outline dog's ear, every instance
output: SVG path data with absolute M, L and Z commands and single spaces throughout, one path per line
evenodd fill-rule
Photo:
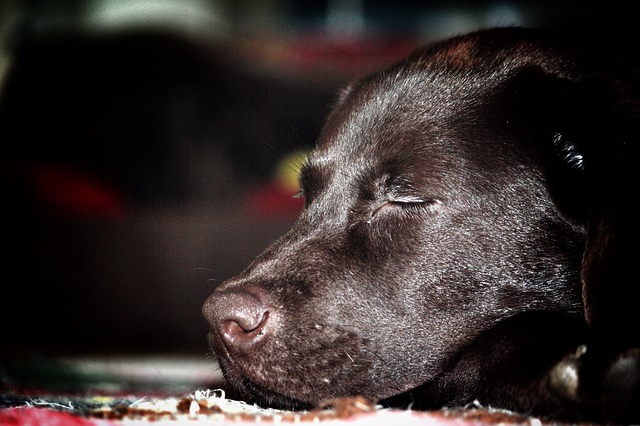
M 536 140 L 534 151 L 545 158 L 547 182 L 558 207 L 570 218 L 585 225 L 587 234 L 581 272 L 585 317 L 590 326 L 604 335 L 630 327 L 640 326 L 640 299 L 636 295 L 636 289 L 640 287 L 636 263 L 640 263 L 640 210 L 636 206 L 640 191 L 640 169 L 638 152 L 640 143 L 640 88 L 632 72 L 622 76 L 599 69 L 597 71 L 579 72 L 550 71 L 549 67 L 534 66 L 521 69 L 508 84 L 511 98 L 507 100 L 507 105 L 517 105 L 509 114 L 522 122 L 526 134 Z
M 602 72 L 595 72 L 570 81 L 556 81 L 549 110 L 548 133 L 555 155 L 569 172 L 565 173 L 580 183 L 575 188 L 577 196 L 584 197 L 583 209 L 587 232 L 587 238 L 581 273 L 585 317 L 592 328 L 606 337 L 614 332 L 620 340 L 620 334 L 637 335 L 626 331 L 640 325 L 639 302 L 636 293 L 639 284 L 636 262 L 640 262 L 640 219 L 636 205 L 640 190 L 638 147 L 640 143 L 640 99 L 637 86 L 626 79 L 621 79 Z

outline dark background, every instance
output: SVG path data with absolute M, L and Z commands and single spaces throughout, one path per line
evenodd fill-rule
M 289 228 L 300 206 L 290 189 L 282 189 L 275 174 L 281 162 L 292 152 L 311 147 L 340 87 L 349 81 L 393 62 L 421 43 L 470 30 L 497 25 L 519 25 L 583 31 L 592 39 L 626 37 L 611 46 L 619 51 L 636 49 L 635 14 L 613 2 L 569 1 L 540 1 L 418 2 L 273 0 L 265 1 L 209 0 L 114 0 L 42 1 L 0 2 L 0 180 L 3 236 L 0 349 L 49 352 L 206 352 L 207 327 L 200 313 L 201 304 L 217 283 L 241 271 L 272 240 Z

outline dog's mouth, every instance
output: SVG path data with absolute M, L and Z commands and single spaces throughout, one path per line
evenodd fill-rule
M 367 350 L 365 341 L 355 333 L 340 327 L 314 325 L 310 327 L 301 327 L 288 332 L 287 336 L 273 336 L 262 344 L 251 351 L 239 352 L 225 343 L 216 332 L 209 333 L 209 343 L 218 360 L 228 384 L 247 398 L 274 407 L 292 409 L 301 409 L 308 408 L 328 399 L 350 396 L 357 394 L 374 399 L 370 373 L 375 356 Z
M 267 369 L 263 369 L 261 365 L 256 365 L 250 360 L 241 358 L 237 360 L 230 354 L 227 348 L 219 339 L 215 332 L 209 332 L 209 344 L 216 358 L 231 391 L 238 393 L 240 398 L 249 403 L 255 403 L 273 408 L 292 410 L 302 410 L 311 408 L 312 404 L 307 403 L 277 390 L 277 381 L 269 379 Z

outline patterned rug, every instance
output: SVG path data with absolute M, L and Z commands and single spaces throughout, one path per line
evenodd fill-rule
M 229 398 L 224 390 L 213 386 L 225 386 L 213 362 L 204 357 L 119 357 L 87 358 L 17 358 L 0 360 L 0 425 L 70 425 L 74 426 L 147 424 L 160 425 L 195 424 L 193 423 L 227 425 L 304 424 L 308 423 L 370 425 L 478 425 L 489 424 L 538 426 L 544 424 L 541 420 L 505 411 L 476 406 L 455 410 L 442 410 L 427 412 L 385 409 L 358 398 L 336 400 L 314 410 L 294 412 L 265 408 Z

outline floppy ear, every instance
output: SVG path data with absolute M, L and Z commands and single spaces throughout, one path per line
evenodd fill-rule
M 586 197 L 586 219 L 587 240 L 582 263 L 581 276 L 585 316 L 593 330 L 607 340 L 628 335 L 638 343 L 640 336 L 635 326 L 640 325 L 639 299 L 636 295 L 639 288 L 638 267 L 640 260 L 640 230 L 637 203 L 640 193 L 638 146 L 640 139 L 640 113 L 638 88 L 601 74 L 593 74 L 589 77 L 564 85 L 558 98 L 555 127 L 552 137 L 555 150 L 567 167 L 581 175 L 582 187 Z M 629 327 L 635 332 L 629 333 Z

